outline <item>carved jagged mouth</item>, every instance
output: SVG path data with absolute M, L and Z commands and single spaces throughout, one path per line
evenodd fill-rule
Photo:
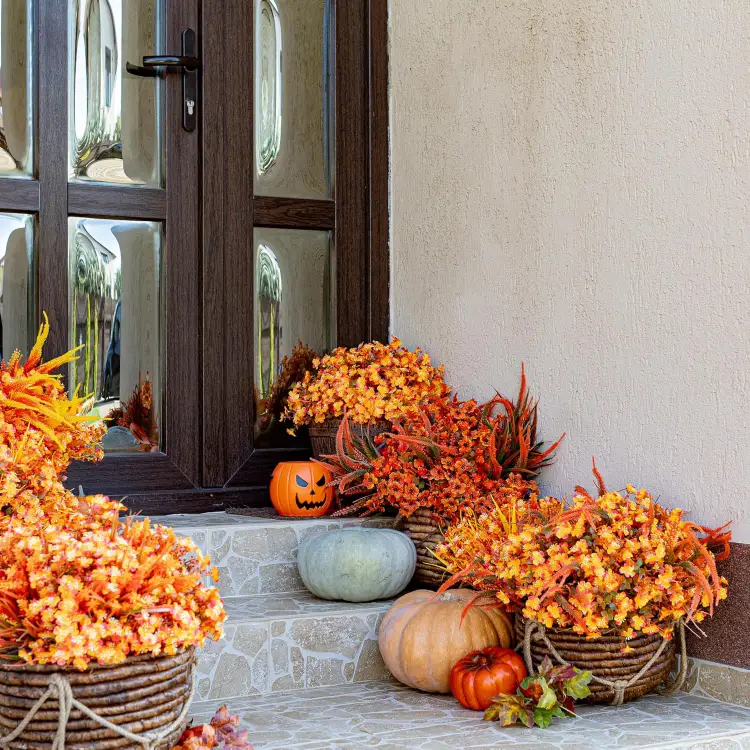
M 318 509 L 324 506 L 327 500 L 326 496 L 324 495 L 322 500 L 318 503 L 301 501 L 300 500 L 297 494 L 295 494 L 295 498 L 296 502 L 298 508 L 307 510 L 311 510 Z

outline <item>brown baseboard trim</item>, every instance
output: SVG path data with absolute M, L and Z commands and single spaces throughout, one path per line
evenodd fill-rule
M 706 618 L 701 626 L 707 637 L 699 637 L 691 633 L 688 637 L 688 652 L 691 657 L 711 662 L 716 662 L 750 670 L 750 621 L 747 616 L 750 611 L 750 544 L 732 543 L 730 557 L 718 564 L 719 573 L 726 577 L 729 583 L 727 600 L 719 604 L 713 618 Z

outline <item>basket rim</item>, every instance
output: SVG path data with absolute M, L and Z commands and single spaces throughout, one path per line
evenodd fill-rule
M 321 422 L 312 422 L 307 424 L 308 430 L 311 434 L 314 432 L 323 432 L 328 433 L 332 431 L 337 431 L 344 417 L 330 417 Z M 387 420 L 377 420 L 364 423 L 351 422 L 353 429 L 376 429 L 381 428 L 386 431 L 391 428 L 393 423 Z
M 517 631 L 525 632 L 526 623 L 533 622 L 540 626 L 545 628 L 545 633 L 553 637 L 558 636 L 577 639 L 583 644 L 598 645 L 608 645 L 618 641 L 632 645 L 637 642 L 645 643 L 663 640 L 670 641 L 659 634 L 646 634 L 639 632 L 632 638 L 626 639 L 621 636 L 615 627 L 601 632 L 598 637 L 589 639 L 570 628 L 557 628 L 547 627 L 536 620 L 523 616 L 520 612 L 516 612 Z M 672 621 L 672 627 L 676 627 L 677 621 Z
M 113 664 L 104 664 L 97 662 L 91 662 L 82 670 L 70 665 L 42 664 L 32 664 L 25 662 L 18 662 L 8 663 L 0 660 L 0 680 L 3 672 L 21 673 L 28 672 L 47 674 L 57 673 L 76 674 L 81 675 L 96 671 L 104 671 L 124 668 L 142 663 L 174 661 L 176 666 L 185 663 L 196 651 L 195 645 L 179 650 L 174 654 L 153 654 L 147 653 L 128 656 L 124 661 Z

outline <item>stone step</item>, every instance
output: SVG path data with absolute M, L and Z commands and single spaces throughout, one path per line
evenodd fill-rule
M 395 518 L 347 519 L 318 518 L 306 519 L 290 519 L 277 516 L 242 516 L 219 512 L 197 515 L 182 515 L 154 516 L 151 520 L 174 528 L 177 533 L 191 537 L 219 569 L 219 591 L 224 598 L 230 597 L 306 591 L 297 571 L 296 556 L 299 543 L 310 535 L 350 526 L 388 527 L 393 525 Z
M 228 704 L 231 711 L 240 715 L 255 750 L 312 750 L 377 748 L 383 750 L 458 750 L 465 748 L 523 748 L 527 750 L 668 750 L 747 750 L 750 746 L 750 709 L 685 693 L 670 697 L 651 695 L 621 707 L 580 706 L 578 718 L 555 721 L 548 729 L 515 727 L 503 728 L 497 723 L 484 722 L 481 714 L 464 709 L 450 696 L 420 693 L 393 682 L 379 681 L 327 687 L 233 700 Z M 190 714 L 196 724 L 208 721 L 223 701 L 195 701 Z
M 209 641 L 199 656 L 197 672 L 196 695 L 198 699 L 227 701 L 248 695 L 360 682 L 390 677 L 378 650 L 377 631 L 381 618 L 390 606 L 388 601 L 357 604 L 319 600 L 306 592 L 281 593 L 227 598 L 225 604 L 228 614 L 224 639 L 218 643 Z

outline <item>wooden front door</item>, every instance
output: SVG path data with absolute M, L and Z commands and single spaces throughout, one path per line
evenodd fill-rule
M 46 358 L 80 345 L 79 362 L 65 373 L 68 385 L 89 395 L 86 408 L 108 421 L 104 462 L 71 466 L 68 486 L 125 497 L 129 508 L 151 512 L 200 511 L 230 505 L 265 504 L 268 476 L 278 459 L 307 455 L 306 440 L 291 441 L 282 432 L 259 435 L 255 413 L 260 392 L 272 386 L 282 356 L 299 337 L 320 351 L 387 335 L 387 124 L 385 36 L 386 3 L 377 0 L 0 0 L 1 123 L 0 128 L 0 218 L 2 354 L 28 347 L 44 312 L 52 325 Z

